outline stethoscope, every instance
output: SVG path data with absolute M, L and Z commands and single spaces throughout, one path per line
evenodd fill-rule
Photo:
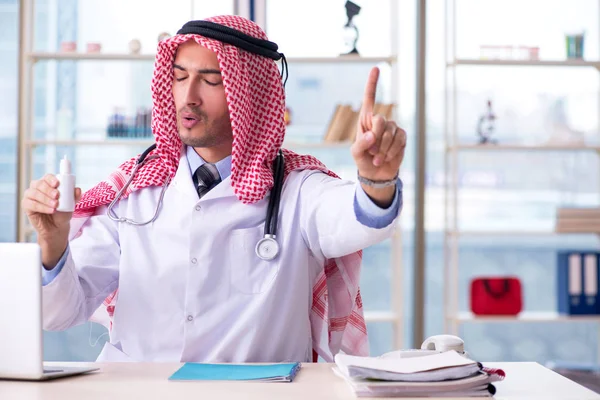
M 235 29 L 208 21 L 189 21 L 176 34 L 196 34 L 215 39 L 235 46 L 247 51 L 276 61 L 282 60 L 282 68 L 281 75 L 285 77 L 283 84 L 285 88 L 288 75 L 288 68 L 286 59 L 284 54 L 278 52 L 278 45 L 270 41 L 253 37 Z M 258 257 L 264 260 L 272 260 L 279 254 L 280 248 L 276 238 L 279 205 L 284 175 L 284 159 L 283 154 L 280 149 L 274 161 L 274 183 L 268 205 L 263 238 L 256 244 L 255 251 Z M 165 180 L 155 212 L 152 218 L 145 222 L 139 222 L 126 218 L 117 216 L 112 209 L 128 187 L 138 170 L 145 162 L 158 156 L 146 159 L 147 155 L 157 147 L 155 143 L 145 151 L 139 157 L 128 181 L 108 207 L 107 214 L 110 219 L 114 221 L 127 223 L 136 226 L 142 226 L 154 222 L 158 216 L 159 210 L 161 206 L 165 191 L 169 183 L 169 176 Z
M 285 163 L 283 154 L 280 149 L 274 161 L 274 183 L 268 205 L 267 210 L 263 237 L 256 243 L 255 250 L 257 256 L 265 261 L 269 261 L 273 259 L 279 254 L 280 248 L 276 238 L 278 219 L 278 214 L 284 177 L 284 171 Z M 107 216 L 112 220 L 116 222 L 127 223 L 134 226 L 143 226 L 152 223 L 157 219 L 159 211 L 163 201 L 164 195 L 170 181 L 168 177 L 165 179 L 154 214 L 151 219 L 143 222 L 139 222 L 129 218 L 124 217 L 120 217 L 114 212 L 113 208 L 122 196 L 132 181 L 138 169 L 146 162 L 153 159 L 158 158 L 158 156 L 148 157 L 146 156 L 157 147 L 154 143 L 139 156 L 130 177 L 124 186 L 117 194 L 107 208 Z

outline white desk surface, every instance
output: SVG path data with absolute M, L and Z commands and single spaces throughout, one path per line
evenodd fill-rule
M 354 395 L 347 384 L 333 373 L 331 364 L 304 364 L 293 383 L 168 381 L 168 377 L 182 365 L 177 363 L 99 363 L 94 365 L 102 370 L 90 374 L 42 382 L 0 381 L 0 400 L 16 399 L 21 400 L 48 399 L 59 400 L 86 399 L 106 399 L 110 400 L 127 399 L 192 399 L 196 400 L 215 399 L 219 400 L 238 399 L 307 399 L 311 400 L 326 399 L 355 399 Z M 536 363 L 484 363 L 485 366 L 503 368 L 507 375 L 504 381 L 496 383 L 497 392 L 494 398 L 499 400 L 526 399 L 538 399 L 551 400 L 555 399 L 600 400 L 600 396 L 580 385 Z M 76 363 L 67 363 L 67 365 L 83 365 Z M 55 365 L 60 363 L 49 363 Z

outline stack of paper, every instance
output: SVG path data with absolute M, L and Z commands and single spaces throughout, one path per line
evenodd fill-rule
M 413 358 L 375 357 L 360 357 L 341 354 L 336 355 L 334 371 L 348 383 L 356 395 L 360 397 L 419 397 L 444 396 L 483 397 L 493 396 L 496 390 L 492 382 L 501 380 L 504 376 L 503 371 L 485 369 L 481 364 L 460 355 L 455 350 Z
M 301 363 L 259 364 L 214 364 L 192 363 L 186 363 L 169 378 L 171 380 L 234 380 L 272 382 L 292 382 L 301 366 Z

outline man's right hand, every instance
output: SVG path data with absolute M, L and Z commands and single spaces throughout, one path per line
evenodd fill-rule
M 59 194 L 58 189 L 59 183 L 56 177 L 52 174 L 48 174 L 39 180 L 32 181 L 29 188 L 25 192 L 22 202 L 22 206 L 33 228 L 37 232 L 38 242 L 42 251 L 42 262 L 45 268 L 50 269 L 54 268 L 67 248 L 70 223 L 73 212 L 57 212 Z M 81 196 L 81 192 L 80 188 L 76 188 L 74 194 L 75 202 L 78 202 Z

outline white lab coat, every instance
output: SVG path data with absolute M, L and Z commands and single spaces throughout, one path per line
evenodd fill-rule
M 118 287 L 119 291 L 110 338 L 98 360 L 105 361 L 248 362 L 310 361 L 313 355 L 309 314 L 311 309 L 313 284 L 326 259 L 342 256 L 377 243 L 391 236 L 395 223 L 381 229 L 368 228 L 357 221 L 353 206 L 356 184 L 313 171 L 294 171 L 285 182 L 280 205 L 277 238 L 280 245 L 280 254 L 274 261 L 263 261 L 255 255 L 255 245 L 263 234 L 268 197 L 252 205 L 245 205 L 236 198 L 228 177 L 198 201 L 186 158 L 183 154 L 175 177 L 166 191 L 159 216 L 154 223 L 139 227 L 111 221 L 105 214 L 106 207 L 85 223 L 82 235 L 70 242 L 70 254 L 62 270 L 54 280 L 43 288 L 44 329 L 61 330 L 86 322 L 106 297 Z M 136 191 L 114 207 L 116 214 L 144 222 L 154 214 L 162 188 L 152 187 Z

